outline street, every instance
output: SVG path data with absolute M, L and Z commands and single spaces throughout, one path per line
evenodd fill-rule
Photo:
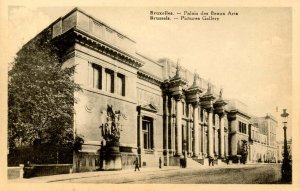
M 162 169 L 150 168 L 141 168 L 141 171 L 134 172 L 134 170 L 130 169 L 119 171 L 92 172 L 82 173 L 76 173 L 72 174 L 43 177 L 39 177 L 23 180 L 26 182 L 37 182 L 70 183 L 90 183 L 135 184 L 273 184 L 280 183 L 281 174 L 280 171 L 280 164 L 250 164 L 248 165 L 230 165 L 209 167 L 207 166 L 201 166 L 198 168 L 188 168 L 184 169 L 177 167 L 166 167 Z

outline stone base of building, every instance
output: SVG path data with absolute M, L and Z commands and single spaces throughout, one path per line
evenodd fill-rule
M 79 153 L 74 153 L 73 158 L 73 172 L 80 172 L 95 171 L 99 169 L 99 153 L 95 152 L 77 152 Z
M 122 168 L 122 164 L 120 148 L 120 143 L 118 142 L 107 142 L 107 143 L 100 151 L 100 170 L 121 170 Z
M 120 170 L 122 170 L 122 165 L 121 154 L 117 154 L 113 156 L 110 156 L 110 157 L 103 160 L 103 164 L 101 161 L 100 164 L 100 170 L 103 171 Z
M 126 146 L 120 146 L 120 155 L 112 161 L 106 160 L 100 161 L 101 155 L 105 158 L 99 149 L 101 145 L 84 145 L 82 152 L 74 153 L 73 160 L 73 172 L 83 172 L 101 170 L 113 170 L 113 168 L 118 169 L 134 169 L 134 161 L 138 155 L 140 162 L 140 167 L 142 168 L 155 167 L 159 168 L 159 159 L 161 156 L 162 163 L 162 167 L 167 161 L 163 154 L 163 151 L 153 150 L 143 150 L 141 155 L 137 153 L 137 148 Z M 169 156 L 169 162 L 168 166 L 179 166 L 179 157 Z

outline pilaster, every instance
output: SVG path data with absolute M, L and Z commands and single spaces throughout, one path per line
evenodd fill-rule
M 138 115 L 138 154 L 143 154 L 144 148 L 143 134 L 142 131 L 142 119 L 143 117 L 140 112 Z

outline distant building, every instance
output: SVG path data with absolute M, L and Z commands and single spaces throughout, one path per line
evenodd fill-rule
M 252 123 L 250 129 L 251 129 L 250 136 L 250 144 L 250 153 L 249 157 L 250 161 L 257 162 L 276 162 L 277 160 L 278 152 L 276 138 L 277 121 L 272 115 L 268 114 L 264 117 L 253 117 L 251 120 Z
M 278 154 L 278 160 L 282 162 L 283 161 L 284 147 L 284 141 L 279 141 L 277 142 Z M 291 158 L 292 160 L 292 139 L 288 139 L 290 140 L 287 140 L 287 146 L 290 160 Z
M 137 53 L 135 47 L 135 41 L 79 9 L 75 8 L 66 15 L 58 19 L 42 32 L 49 34 L 50 39 L 63 51 L 63 65 L 76 65 L 76 72 L 73 79 L 82 86 L 83 92 L 75 93 L 78 103 L 74 105 L 76 113 L 74 117 L 74 129 L 79 134 L 83 135 L 85 142 L 81 151 L 73 157 L 75 171 L 94 170 L 99 167 L 99 149 L 102 141 L 105 145 L 99 127 L 102 123 L 103 113 L 108 104 L 126 114 L 127 120 L 122 120 L 121 142 L 122 164 L 124 168 L 131 166 L 136 156 L 140 157 L 142 166 L 158 166 L 158 158 L 162 158 L 164 165 L 178 165 L 180 157 L 186 156 L 190 162 L 203 164 L 207 163 L 208 157 L 213 157 L 221 161 L 228 157 L 234 158 L 241 155 L 243 146 L 247 146 L 248 152 L 248 161 L 255 162 L 267 162 L 276 159 L 276 120 L 269 115 L 262 118 L 253 118 L 249 113 L 246 105 L 237 100 L 225 100 L 222 95 L 222 90 L 217 90 L 215 86 L 199 76 L 181 67 L 172 61 L 166 58 L 155 61 L 145 56 L 141 53 Z

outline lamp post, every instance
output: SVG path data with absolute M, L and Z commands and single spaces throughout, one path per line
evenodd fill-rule
M 284 141 L 284 151 L 282 167 L 281 172 L 282 170 L 282 181 L 285 182 L 290 182 L 292 178 L 292 172 L 291 165 L 290 163 L 288 150 L 287 145 L 287 137 L 286 133 L 287 127 L 287 122 L 289 114 L 286 111 L 286 109 L 283 109 L 283 114 L 282 112 L 281 116 L 283 119 Z

